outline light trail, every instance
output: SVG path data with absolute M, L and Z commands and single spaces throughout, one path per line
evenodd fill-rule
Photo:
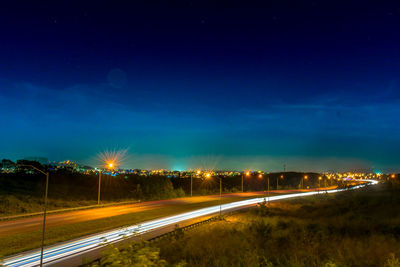
M 68 257 L 75 256 L 81 253 L 97 249 L 105 246 L 111 243 L 115 243 L 121 241 L 125 238 L 144 233 L 180 222 L 191 219 L 219 212 L 220 205 L 210 207 L 163 218 L 142 223 L 127 227 L 120 228 L 88 237 L 84 237 L 76 240 L 58 245 L 54 245 L 49 247 L 44 250 L 43 263 L 46 264 L 68 259 Z M 307 192 L 256 198 L 221 205 L 221 210 L 224 211 L 236 208 L 252 205 L 263 202 L 266 200 L 273 201 L 284 199 L 328 193 L 334 193 L 350 189 L 334 189 L 332 190 L 327 190 Z M 22 266 L 26 267 L 33 266 L 38 266 L 40 262 L 40 250 L 34 250 L 36 251 L 23 253 L 9 257 L 3 260 L 4 266 Z M 349 188 L 352 189 L 357 189 L 369 184 L 377 184 L 378 182 L 374 180 L 356 180 L 366 182 L 366 183 Z

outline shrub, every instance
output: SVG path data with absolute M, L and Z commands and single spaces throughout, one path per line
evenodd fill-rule
M 130 266 L 134 267 L 153 266 L 166 266 L 167 262 L 159 258 L 159 249 L 150 246 L 145 241 L 140 243 L 132 243 L 128 245 L 118 248 L 112 245 L 108 249 L 102 253 L 102 257 L 100 263 L 96 263 L 91 266 L 110 266 L 117 267 Z
M 396 258 L 394 253 L 391 253 L 386 261 L 384 265 L 384 267 L 400 267 L 400 260 L 397 258 Z

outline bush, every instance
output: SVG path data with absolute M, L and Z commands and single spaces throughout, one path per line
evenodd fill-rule
M 394 253 L 391 253 L 389 257 L 386 261 L 384 265 L 384 267 L 400 267 L 400 260 L 397 258 L 396 258 Z
M 108 249 L 102 253 L 102 257 L 99 263 L 92 264 L 92 266 L 111 266 L 115 267 L 122 266 L 120 267 L 127 266 L 137 267 L 152 266 L 166 266 L 167 262 L 159 258 L 159 249 L 150 246 L 145 241 L 140 243 L 132 243 L 128 245 L 118 248 L 112 245 L 110 245 Z

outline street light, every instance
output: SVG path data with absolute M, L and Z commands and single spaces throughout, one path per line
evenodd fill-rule
M 98 190 L 98 205 L 100 205 L 101 188 L 101 180 L 102 174 L 101 169 L 99 169 L 99 173 Z M 108 162 L 107 161 L 106 166 L 108 169 L 113 169 L 113 168 L 115 165 L 115 163 L 113 162 Z
M 32 165 L 27 165 L 17 164 L 17 166 L 30 167 L 38 171 L 46 176 L 45 196 L 44 210 L 43 215 L 43 223 L 42 234 L 41 247 L 40 262 L 40 266 L 42 267 L 43 265 L 43 258 L 44 248 L 45 230 L 46 220 L 47 208 L 48 190 L 49 176 L 49 172 L 45 172 L 36 167 Z
M 269 180 L 269 176 L 267 176 L 267 189 L 266 187 L 267 191 L 264 197 L 264 202 L 265 200 L 265 199 L 268 195 L 268 205 L 269 203 L 269 190 L 270 192 L 269 187 L 269 183 L 270 185 Z M 259 174 L 258 177 L 261 178 L 263 177 L 263 174 Z
M 98 187 L 98 205 L 100 205 L 100 199 L 101 185 L 101 173 L 102 175 L 101 170 L 100 168 L 99 172 L 99 176 Z
M 244 172 L 246 173 L 242 173 L 241 188 L 242 194 L 244 191 L 244 175 L 249 176 L 250 176 L 250 172 L 248 171 Z
M 222 207 L 222 179 L 223 178 L 219 177 L 220 185 L 220 196 L 219 200 L 220 204 L 219 215 L 221 219 Z M 205 177 L 208 178 L 212 177 L 211 176 L 211 174 L 210 173 L 206 173 Z
M 308 178 L 307 174 L 306 176 L 305 174 L 302 179 L 302 189 L 304 189 L 304 180 L 307 180 Z
M 193 173 L 192 171 L 190 178 L 191 177 L 190 190 L 191 198 L 192 196 L 193 182 Z M 199 170 L 197 170 L 196 174 L 199 175 L 201 174 L 201 171 Z
M 279 181 L 278 176 L 277 178 L 276 181 L 277 179 L 277 184 L 276 188 L 278 191 Z M 282 175 L 280 175 L 280 179 L 283 179 L 285 177 Z
M 320 183 L 322 179 L 322 178 L 320 175 L 318 178 L 318 193 L 320 190 Z

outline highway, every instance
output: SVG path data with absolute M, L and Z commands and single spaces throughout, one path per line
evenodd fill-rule
M 150 201 L 131 204 L 115 205 L 115 206 L 95 208 L 52 214 L 47 214 L 46 225 L 47 229 L 54 227 L 77 223 L 99 219 L 126 214 L 146 211 L 149 210 L 161 209 L 166 207 L 214 201 L 219 199 L 219 195 L 210 195 L 208 196 L 198 196 L 164 200 Z M 0 221 L 0 237 L 40 230 L 42 229 L 43 216 L 34 216 L 32 217 L 27 217 L 15 220 L 10 220 Z M 256 197 L 265 193 L 263 192 L 247 192 L 243 193 L 231 193 L 222 195 L 223 198 L 247 198 Z M 299 190 L 275 190 L 270 193 L 277 194 L 299 192 Z
M 156 231 L 164 227 L 174 225 L 191 219 L 214 214 L 220 211 L 226 211 L 243 207 L 247 207 L 264 201 L 265 197 L 257 197 L 249 199 L 221 205 L 204 208 L 176 215 L 153 220 L 134 225 L 113 230 L 85 237 L 79 238 L 69 242 L 65 242 L 61 244 L 56 244 L 45 248 L 43 261 L 45 265 L 59 265 L 63 262 L 67 261 L 72 258 L 86 253 L 104 248 L 107 244 L 120 242 L 128 237 L 130 237 Z M 35 250 L 15 255 L 3 259 L 4 266 L 38 266 L 40 261 L 40 249 Z M 321 193 L 334 193 L 346 190 L 347 189 L 333 189 L 322 191 L 315 191 L 278 195 L 269 197 L 269 201 L 274 201 L 291 198 L 315 195 Z M 362 180 L 368 184 L 377 184 L 377 181 L 371 180 Z M 365 186 L 365 184 L 352 187 L 351 189 L 356 189 Z

